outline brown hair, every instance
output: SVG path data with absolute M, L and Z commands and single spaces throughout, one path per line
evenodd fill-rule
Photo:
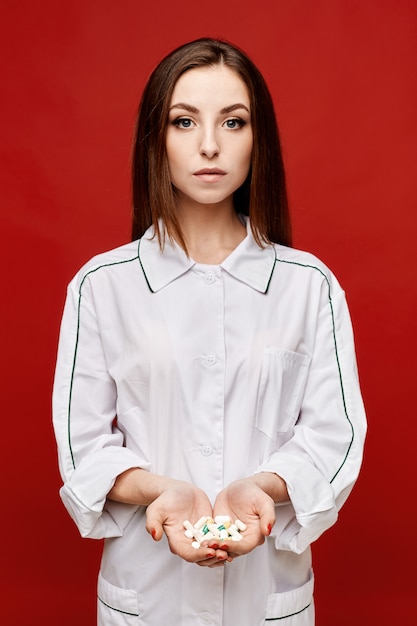
M 169 108 L 174 87 L 180 75 L 193 68 L 222 64 L 235 71 L 247 86 L 250 98 L 253 134 L 252 167 L 245 182 L 234 194 L 234 204 L 236 212 L 249 215 L 252 232 L 259 246 L 272 241 L 291 246 L 291 230 L 285 180 L 285 174 L 276 119 L 272 99 L 264 79 L 254 63 L 238 48 L 225 41 L 208 38 L 201 38 L 180 46 L 164 58 L 153 71 L 145 87 L 140 104 L 133 147 L 132 170 L 133 214 L 132 239 L 138 239 L 152 223 L 162 247 L 164 242 L 164 235 L 159 226 L 158 220 L 162 219 L 169 237 L 175 238 L 186 251 L 186 246 L 177 217 L 174 191 L 171 183 L 166 153 L 166 133 Z

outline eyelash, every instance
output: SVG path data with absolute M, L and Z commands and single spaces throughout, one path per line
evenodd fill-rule
M 237 130 L 243 128 L 247 123 L 246 121 L 240 118 L 236 117 L 237 118 L 231 118 L 225 121 L 226 127 L 231 130 Z M 173 120 L 171 124 L 180 129 L 186 130 L 192 127 L 190 125 L 185 127 L 181 125 L 184 122 L 192 122 L 191 118 L 184 117 L 180 117 Z M 226 125 L 230 122 L 234 122 L 238 125 L 232 128 L 231 128 Z
M 231 130 L 239 129 L 244 127 L 245 126 L 247 122 L 241 118 L 237 117 L 238 118 L 232 118 L 226 121 L 226 125 L 229 122 L 233 122 L 237 123 L 237 127 L 232 128 Z
M 187 118 L 181 117 L 183 118 L 178 118 L 174 119 L 171 123 L 175 126 L 182 129 L 186 129 L 191 128 L 191 125 L 184 127 L 180 125 L 184 122 L 190 122 L 192 121 L 188 118 Z

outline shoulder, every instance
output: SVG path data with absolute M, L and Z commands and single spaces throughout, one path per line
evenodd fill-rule
M 86 278 L 96 273 L 100 273 L 104 271 L 111 271 L 113 267 L 116 271 L 133 263 L 138 261 L 138 241 L 133 241 L 108 251 L 103 252 L 94 256 L 82 266 L 76 274 L 71 282 L 79 289 Z
M 309 252 L 294 248 L 287 247 L 279 244 L 274 244 L 274 247 L 277 261 L 286 264 L 293 265 L 307 268 L 316 269 L 326 274 L 331 273 L 329 268 L 315 255 Z
M 301 279 L 310 280 L 314 278 L 326 284 L 333 291 L 340 291 L 341 288 L 336 277 L 332 271 L 320 258 L 309 252 L 294 248 L 287 247 L 279 244 L 274 244 L 277 266 L 282 271 L 289 272 L 297 276 Z

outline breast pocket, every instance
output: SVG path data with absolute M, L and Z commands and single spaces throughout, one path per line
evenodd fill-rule
M 256 427 L 272 439 L 276 439 L 278 433 L 287 432 L 295 423 L 298 418 L 311 360 L 309 356 L 268 346 L 264 350 L 259 382 L 256 418 Z

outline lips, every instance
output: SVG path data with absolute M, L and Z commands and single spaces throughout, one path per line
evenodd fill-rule
M 199 180 L 203 182 L 211 182 L 211 183 L 220 181 L 226 174 L 226 172 L 218 168 L 204 168 L 193 173 L 193 175 Z

